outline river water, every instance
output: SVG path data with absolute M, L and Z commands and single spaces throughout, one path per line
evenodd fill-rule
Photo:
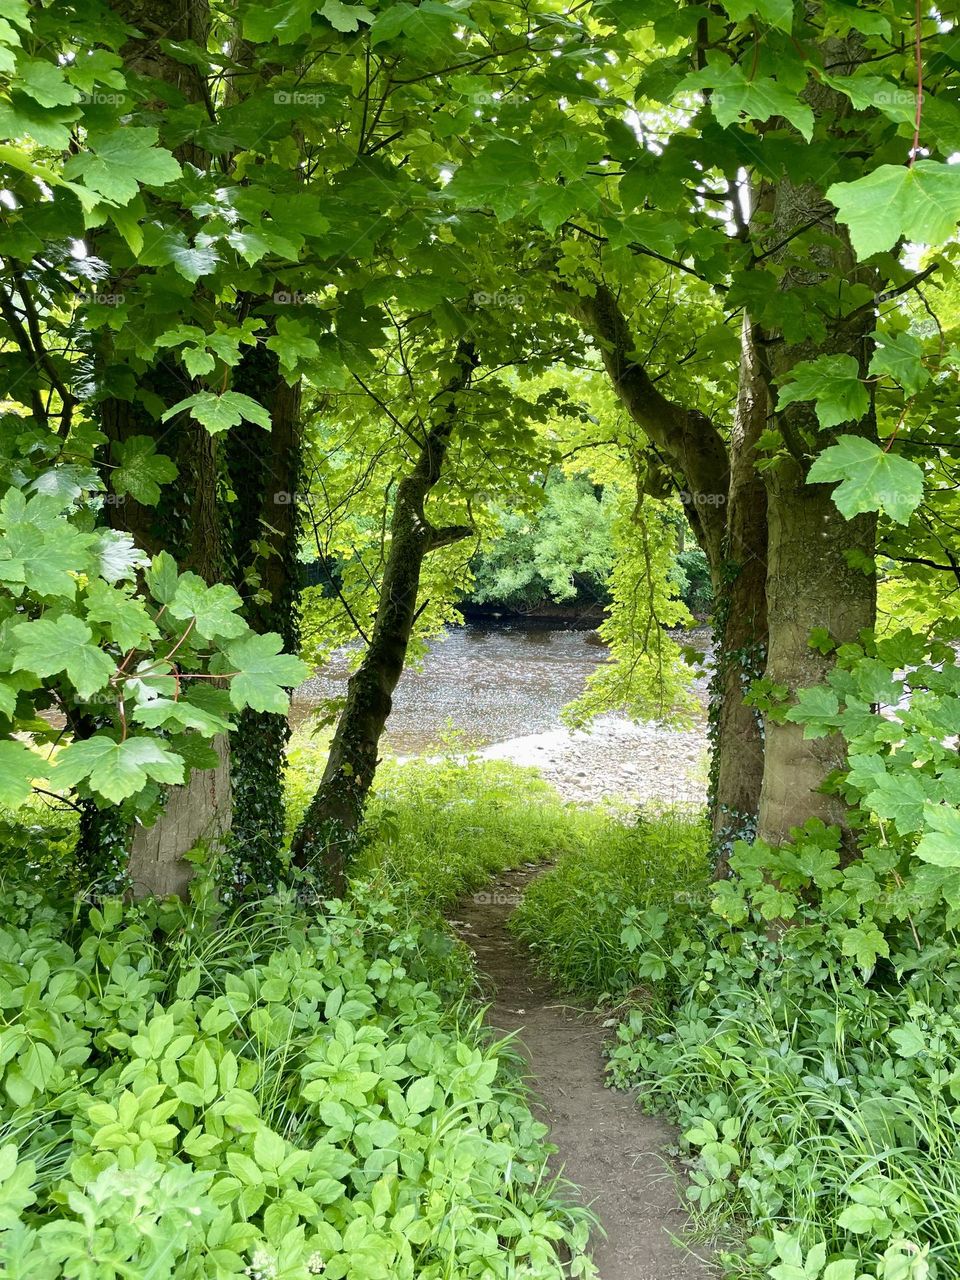
M 422 753 L 436 748 L 450 727 L 465 733 L 479 746 L 555 727 L 561 708 L 581 693 L 588 676 L 605 657 L 604 647 L 588 642 L 589 632 L 469 624 L 449 631 L 432 643 L 420 671 L 407 669 L 398 684 L 383 745 L 400 754 Z M 350 670 L 346 657 L 338 654 L 326 668 L 296 691 L 292 713 L 296 723 L 316 700 L 342 696 Z
M 383 745 L 387 750 L 400 754 L 418 754 L 436 749 L 450 728 L 468 734 L 472 745 L 497 743 L 557 728 L 562 708 L 580 695 L 589 676 L 607 656 L 593 632 L 503 625 L 468 624 L 451 630 L 432 643 L 421 670 L 407 669 L 398 686 Z M 294 723 L 300 722 L 318 700 L 343 696 L 350 669 L 345 655 L 337 655 L 328 666 L 296 691 L 292 712 Z

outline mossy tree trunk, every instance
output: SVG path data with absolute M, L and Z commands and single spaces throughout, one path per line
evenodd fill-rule
M 130 500 L 108 505 L 108 517 L 113 527 L 129 531 L 146 551 L 171 548 L 182 568 L 194 571 L 210 584 L 226 577 L 225 547 L 221 522 L 221 460 L 218 442 L 198 423 L 186 416 L 163 429 L 145 406 L 152 401 L 170 405 L 192 389 L 189 377 L 173 359 L 166 359 L 139 376 L 137 400 L 106 397 L 99 407 L 100 423 L 109 441 L 121 442 L 134 435 L 164 433 L 164 449 L 177 463 L 181 479 L 156 510 Z M 228 742 L 224 736 L 212 743 L 218 759 L 216 767 L 193 771 L 185 786 L 168 788 L 160 814 L 150 827 L 138 824 L 124 833 L 114 812 L 88 809 L 81 824 L 80 855 L 93 879 L 112 880 L 123 871 L 135 897 L 186 893 L 195 867 L 182 856 L 201 841 L 213 850 L 223 847 L 231 824 L 231 792 Z M 128 71 L 170 85 L 189 102 L 206 102 L 207 84 L 196 68 L 175 60 L 164 51 L 156 33 L 172 41 L 206 43 L 211 17 L 205 0 L 113 0 L 111 8 L 140 34 L 131 36 L 120 53 Z M 189 143 L 175 151 L 179 160 L 203 167 L 210 157 Z M 93 355 L 102 376 L 111 361 L 110 349 L 102 349 Z M 125 846 L 127 855 L 124 869 L 121 854 Z
M 631 355 L 638 347 L 613 291 L 601 285 L 592 298 L 569 297 L 571 310 L 600 349 L 609 378 L 622 403 L 673 472 L 693 532 L 708 561 L 715 598 L 716 670 L 711 693 L 711 817 L 717 874 L 724 875 L 731 842 L 752 836 L 756 828 L 764 761 L 763 734 L 758 714 L 743 701 L 749 682 L 760 673 L 766 650 L 766 499 L 763 484 L 755 468 L 755 443 L 766 423 L 765 389 L 745 377 L 729 445 L 715 424 L 702 412 L 688 409 L 664 396 L 648 373 Z M 744 346 L 744 366 L 752 375 L 751 350 Z
M 376 773 L 380 740 L 391 710 L 393 694 L 404 668 L 409 641 L 416 621 L 421 569 L 427 554 L 472 534 L 470 526 L 434 527 L 424 514 L 425 501 L 439 480 L 459 411 L 457 395 L 467 388 L 476 361 L 471 344 L 461 341 L 456 355 L 457 372 L 445 389 L 445 404 L 423 439 L 413 470 L 398 483 L 391 520 L 390 536 L 374 626 L 361 663 L 349 681 L 345 704 L 337 723 L 327 763 L 318 788 L 295 835 L 292 850 L 297 865 L 317 872 L 331 892 L 342 892 L 366 800 Z
M 266 406 L 271 416 L 270 431 L 247 421 L 231 430 L 226 442 L 229 476 L 234 496 L 232 538 L 235 584 L 245 600 L 245 617 L 254 631 L 280 633 L 288 653 L 299 649 L 299 592 L 300 586 L 298 492 L 301 468 L 301 384 L 289 385 L 280 373 L 278 355 L 259 344 L 245 353 L 234 374 L 234 386 Z M 235 879 L 238 886 L 273 886 L 280 872 L 284 835 L 284 777 L 289 728 L 288 715 L 245 709 L 239 716 L 231 741 L 233 788 L 233 834 L 236 858 Z
M 711 766 L 711 814 L 716 876 L 726 876 L 731 848 L 738 839 L 752 839 L 756 832 L 764 765 L 763 725 L 758 711 L 745 700 L 752 682 L 764 673 L 768 638 L 766 588 L 767 562 L 767 498 L 763 480 L 757 469 L 756 443 L 767 424 L 767 393 L 757 367 L 747 324 L 744 328 L 737 407 L 729 444 L 730 469 L 722 560 L 715 572 L 715 665 L 710 712 L 713 755 Z

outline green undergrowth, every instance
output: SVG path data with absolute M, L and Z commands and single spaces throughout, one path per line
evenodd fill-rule
M 489 1042 L 472 1005 L 445 1002 L 437 989 L 437 935 L 382 894 L 358 884 L 350 904 L 306 905 L 287 893 L 223 919 L 181 904 L 55 903 L 7 884 L 0 903 L 0 1274 L 5 1280 L 215 1278 L 392 1280 L 590 1275 L 581 1253 L 590 1223 L 545 1175 L 545 1128 L 532 1117 L 508 1063 L 511 1047 Z
M 543 862 L 567 855 L 578 856 L 582 850 L 605 839 L 621 824 L 597 811 L 580 809 L 567 803 L 532 769 L 505 762 L 449 755 L 435 760 L 385 760 L 377 771 L 376 789 L 368 805 L 357 866 L 360 874 L 380 878 L 418 900 L 424 909 L 445 910 L 501 872 L 528 862 Z M 293 749 L 288 783 L 291 831 L 307 805 L 325 759 L 325 753 L 305 743 Z
M 676 903 L 703 897 L 709 880 L 706 825 L 701 819 L 676 813 L 645 817 L 630 826 L 608 820 L 587 839 L 560 857 L 556 867 L 530 884 L 510 922 L 512 930 L 531 947 L 541 967 L 562 990 L 579 992 L 598 1000 L 621 997 L 648 980 L 635 956 L 624 944 L 624 937 L 638 913 L 654 906 L 670 913 Z
M 695 830 L 684 850 L 681 828 L 640 828 L 634 850 L 595 847 L 586 858 L 568 857 L 529 887 L 513 923 L 557 982 L 597 997 L 603 992 L 621 1001 L 621 1021 L 609 1053 L 611 1082 L 638 1091 L 641 1106 L 676 1118 L 693 1168 L 687 1196 L 703 1236 L 740 1242 L 722 1257 L 727 1274 L 759 1280 L 954 1280 L 960 1273 L 960 960 L 956 936 L 948 929 L 922 937 L 905 920 L 886 961 L 862 967 L 808 911 L 812 923 L 779 934 L 755 907 L 734 913 L 729 903 L 744 888 L 707 886 L 699 879 L 701 838 Z M 734 861 L 745 881 L 764 850 L 741 846 Z M 795 857 L 799 867 L 814 856 L 803 846 Z M 809 846 L 830 844 L 821 830 Z M 856 942 L 854 930 L 836 936 Z M 848 873 L 863 880 L 864 868 Z

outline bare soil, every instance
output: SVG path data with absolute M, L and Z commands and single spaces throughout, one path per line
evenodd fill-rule
M 543 869 L 530 866 L 509 872 L 459 906 L 454 926 L 476 955 L 477 968 L 492 1001 L 487 1022 L 501 1032 L 515 1032 L 528 1063 L 533 1100 L 559 1152 L 552 1158 L 553 1170 L 575 1184 L 598 1217 L 606 1234 L 594 1237 L 593 1256 L 602 1280 L 715 1280 L 705 1249 L 694 1250 L 680 1241 L 688 1225 L 676 1168 L 664 1150 L 676 1140 L 676 1131 L 665 1120 L 643 1115 L 631 1094 L 605 1087 L 601 1049 L 606 1034 L 599 1015 L 558 995 L 535 971 L 529 951 L 509 933 L 505 924 L 528 882 Z

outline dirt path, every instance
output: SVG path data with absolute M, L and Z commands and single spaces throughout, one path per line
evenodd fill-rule
M 455 927 L 476 954 L 477 966 L 494 999 L 487 1020 L 500 1031 L 516 1031 L 529 1063 L 531 1082 L 556 1147 L 555 1168 L 577 1185 L 602 1222 L 608 1238 L 597 1237 L 593 1254 L 602 1280 L 713 1280 L 715 1273 L 696 1254 L 674 1243 L 670 1236 L 684 1230 L 685 1215 L 671 1168 L 660 1152 L 676 1135 L 666 1121 L 642 1115 L 631 1096 L 604 1087 L 601 1053 L 603 1030 L 596 1016 L 565 1001 L 534 973 L 528 950 L 507 932 L 506 921 L 536 869 L 524 868 L 510 873 L 459 906 Z

